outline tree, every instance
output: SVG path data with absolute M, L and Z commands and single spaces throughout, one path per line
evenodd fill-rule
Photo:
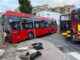
M 22 13 L 25 13 L 32 14 L 32 6 L 30 2 L 30 0 L 18 0 L 19 2 L 20 7 L 19 8 Z

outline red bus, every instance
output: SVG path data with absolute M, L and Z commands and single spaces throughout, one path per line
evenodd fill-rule
M 2 22 L 3 30 L 6 34 L 5 39 L 6 41 L 14 43 L 19 42 L 26 39 L 33 39 L 35 35 L 36 36 L 39 36 L 51 33 L 57 32 L 58 28 L 56 22 L 56 20 L 54 19 L 42 17 L 36 16 L 34 16 L 34 26 L 33 25 L 33 21 L 30 17 L 34 15 L 28 14 L 26 14 L 12 11 L 7 11 L 2 17 Z

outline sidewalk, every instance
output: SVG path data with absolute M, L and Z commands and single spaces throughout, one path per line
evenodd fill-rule
M 32 40 L 26 41 L 20 42 L 22 43 L 17 44 L 17 48 L 20 47 L 30 46 L 31 44 L 35 43 L 39 43 L 39 42 L 43 43 L 43 45 L 44 49 L 40 50 L 39 51 L 43 54 L 41 56 L 35 59 L 36 60 L 70 60 L 68 58 L 63 55 L 63 53 L 62 53 L 57 49 L 56 49 L 54 45 L 47 41 L 39 39 L 34 39 Z M 10 60 L 8 59 L 15 60 L 13 59 L 9 57 L 5 58 L 4 56 L 2 60 Z M 12 50 L 8 50 L 10 53 L 10 51 L 14 51 L 15 53 L 13 54 L 17 55 L 16 54 L 15 50 L 16 52 L 16 48 L 12 48 Z M 19 60 L 14 57 L 16 56 L 11 55 L 14 56 L 12 57 L 16 59 L 17 60 Z M 8 55 L 7 54 L 7 56 L 8 56 Z

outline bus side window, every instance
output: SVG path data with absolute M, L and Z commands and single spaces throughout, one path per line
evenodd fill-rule
M 31 22 L 29 25 L 29 29 L 33 29 L 33 24 Z
M 39 23 L 35 23 L 35 27 L 37 30 L 40 26 L 40 24 Z
M 10 32 L 11 30 L 10 26 L 7 19 L 6 20 L 6 16 L 2 16 L 2 22 L 3 26 L 2 24 L 3 28 L 3 32 Z
M 25 29 L 29 29 L 29 24 L 25 23 L 22 23 L 22 27 L 25 31 Z
M 25 24 L 25 29 L 29 29 L 29 24 Z
M 11 24 L 12 30 L 21 30 L 20 22 L 12 22 Z
M 53 22 L 54 24 L 53 20 L 50 24 L 50 27 L 53 27 L 54 26 Z
M 40 28 L 45 28 L 45 23 L 44 22 L 40 22 Z
M 54 20 L 54 25 L 52 26 L 57 26 L 56 20 L 55 22 Z
M 47 21 L 45 24 L 46 29 L 47 28 L 49 28 L 49 25 Z

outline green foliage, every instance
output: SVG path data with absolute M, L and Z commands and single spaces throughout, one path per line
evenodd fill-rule
M 32 12 L 32 5 L 30 4 L 30 0 L 18 0 L 19 2 L 20 7 L 19 8 L 22 13 L 26 13 L 31 14 Z

